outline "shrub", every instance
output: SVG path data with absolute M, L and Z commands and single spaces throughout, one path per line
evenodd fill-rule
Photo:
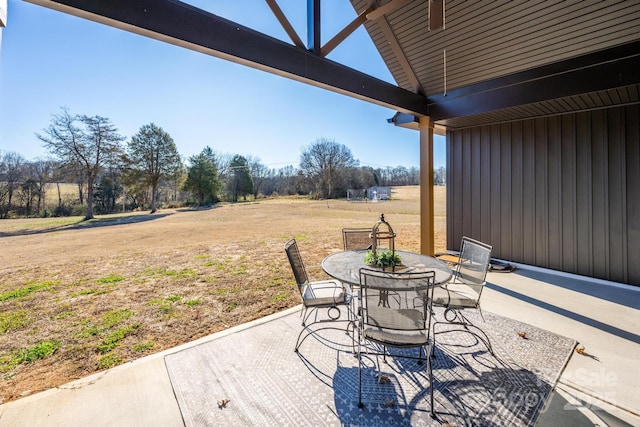
M 71 216 L 72 212 L 71 208 L 67 206 L 63 205 L 56 207 L 53 214 L 54 217 L 64 217 Z
M 71 210 L 71 215 L 74 216 L 84 216 L 86 213 L 86 206 L 82 205 L 74 205 Z

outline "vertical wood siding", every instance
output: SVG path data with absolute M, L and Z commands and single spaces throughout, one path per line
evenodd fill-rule
M 640 104 L 502 124 L 447 131 L 447 206 L 448 212 L 447 239 L 449 248 L 457 249 L 463 235 L 492 244 L 497 258 L 631 284 L 640 285 Z

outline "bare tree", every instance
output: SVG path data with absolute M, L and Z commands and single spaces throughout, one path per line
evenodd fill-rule
M 247 160 L 249 167 L 250 174 L 253 181 L 253 191 L 254 199 L 258 197 L 263 185 L 268 177 L 270 176 L 270 171 L 266 166 L 261 163 L 260 159 L 256 157 L 248 156 Z
M 93 219 L 93 197 L 94 183 L 102 167 L 115 159 L 121 152 L 120 144 L 124 139 L 108 119 L 100 116 L 71 115 L 68 110 L 63 108 L 62 113 L 53 115 L 50 126 L 44 130 L 44 135 L 36 134 L 50 152 L 59 159 L 63 166 L 73 167 L 76 171 L 84 173 L 87 185 L 87 206 L 85 220 Z
M 21 183 L 25 170 L 25 160 L 21 155 L 12 151 L 4 153 L 0 160 L 0 184 L 3 188 L 0 188 L 0 217 L 7 218 L 12 208 L 14 195 L 20 188 Z
M 336 197 L 338 188 L 340 187 L 340 181 L 344 178 L 348 168 L 358 167 L 358 163 L 353 157 L 349 148 L 332 140 L 320 138 L 308 147 L 301 156 L 300 169 L 304 175 L 313 185 L 317 193 L 318 197 Z
M 38 213 L 46 207 L 46 186 L 50 181 L 53 175 L 53 162 L 49 160 L 37 159 L 31 162 L 32 166 L 32 171 L 35 184 L 35 188 L 37 193 L 37 211 Z

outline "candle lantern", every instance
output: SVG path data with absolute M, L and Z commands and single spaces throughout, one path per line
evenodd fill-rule
M 376 260 L 379 254 L 385 253 L 386 251 L 390 251 L 392 256 L 395 256 L 394 239 L 396 235 L 389 223 L 385 221 L 384 214 L 381 214 L 378 222 L 374 226 L 372 230 L 372 245 L 373 259 Z

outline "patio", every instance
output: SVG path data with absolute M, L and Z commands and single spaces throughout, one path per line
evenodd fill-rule
M 210 367 L 201 372 L 202 384 L 194 396 L 213 405 L 217 414 L 228 416 L 236 412 L 249 426 L 256 411 L 264 415 L 287 402 L 285 387 L 270 383 L 269 393 L 263 396 L 253 389 L 246 390 L 247 401 L 230 400 L 224 408 L 218 408 L 218 400 L 229 396 L 209 393 L 215 385 L 205 379 L 214 374 L 217 383 L 234 388 L 233 378 L 240 375 L 274 377 L 269 366 L 276 366 L 275 362 L 293 358 L 295 365 L 286 370 L 312 372 L 312 365 L 321 369 L 314 371 L 316 380 L 329 392 L 313 395 L 313 402 L 326 409 L 321 424 L 334 425 L 344 424 L 357 425 L 359 408 L 340 405 L 337 397 L 350 393 L 338 382 L 350 377 L 348 368 L 332 378 L 322 376 L 321 360 L 330 358 L 336 364 L 336 350 L 346 362 L 352 358 L 347 352 L 325 345 L 323 354 L 308 351 L 321 342 L 310 336 L 301 347 L 301 358 L 293 353 L 293 343 L 284 342 L 295 338 L 299 329 L 298 307 L 291 309 L 83 379 L 63 386 L 0 406 L 0 426 L 77 425 L 191 425 L 178 403 L 181 398 L 181 387 L 173 383 L 167 367 L 190 353 L 190 365 L 183 367 L 186 373 L 196 364 Z M 637 374 L 636 356 L 640 349 L 637 318 L 640 307 L 640 288 L 589 280 L 550 271 L 522 267 L 512 273 L 489 273 L 487 287 L 482 298 L 488 324 L 501 316 L 520 321 L 532 326 L 575 341 L 583 353 L 573 352 L 546 407 L 542 408 L 536 425 L 640 425 L 640 378 Z M 264 348 L 254 346 L 278 322 L 292 325 L 282 331 L 282 345 L 266 354 Z M 273 361 L 262 366 L 248 364 L 242 373 L 228 371 L 235 365 L 243 363 L 242 354 Z M 415 405 L 417 414 L 426 403 L 420 396 L 414 400 L 403 386 L 404 396 Z M 434 423 L 425 412 L 417 418 L 419 424 L 444 424 L 444 416 Z M 230 348 L 224 343 L 243 333 L 242 348 Z M 533 361 L 541 371 L 553 364 L 551 358 Z M 440 396 L 436 401 L 436 411 L 442 415 L 448 402 Z M 216 425 L 222 420 L 216 419 L 196 419 L 195 425 Z M 298 418 L 299 424 L 318 424 L 318 419 Z M 495 419 L 495 425 L 512 425 L 505 419 Z M 289 408 L 303 414 L 306 408 Z M 397 400 L 396 410 L 401 410 L 401 400 Z M 442 370 L 435 367 L 436 380 Z M 353 389 L 353 398 L 357 400 L 357 390 Z

